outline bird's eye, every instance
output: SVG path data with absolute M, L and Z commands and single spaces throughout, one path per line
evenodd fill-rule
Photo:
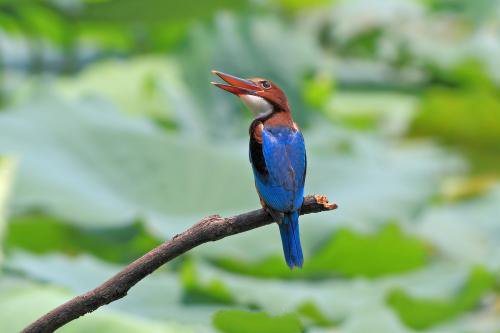
M 271 85 L 269 81 L 261 81 L 260 83 L 262 87 L 262 88 L 267 89 L 271 88 Z

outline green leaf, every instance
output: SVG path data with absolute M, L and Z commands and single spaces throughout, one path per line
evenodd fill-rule
M 5 242 L 6 250 L 22 249 L 33 253 L 42 254 L 54 252 L 60 252 L 70 255 L 74 255 L 88 253 L 107 261 L 123 263 L 129 263 L 160 244 L 160 240 L 152 236 L 142 223 L 138 222 L 127 226 L 110 228 L 80 228 L 51 217 L 40 214 L 30 214 L 13 217 L 9 222 Z
M 33 2 L 33 3 L 26 5 L 17 7 L 15 10 L 19 16 L 20 22 L 24 22 L 19 26 L 25 28 L 23 32 L 28 33 L 28 37 L 33 38 L 45 38 L 63 45 L 66 43 L 71 36 L 69 32 L 72 27 L 68 23 L 65 17 L 45 4 L 38 4 Z
M 282 263 L 284 258 L 273 256 L 256 263 L 247 262 L 233 258 L 229 255 L 214 261 L 218 266 L 230 271 L 248 275 L 263 277 L 302 278 L 319 278 L 334 275 L 339 275 L 348 277 L 363 276 L 374 278 L 385 275 L 406 272 L 423 266 L 427 262 L 428 251 L 425 243 L 417 238 L 404 234 L 396 224 L 388 224 L 375 234 L 367 235 L 359 233 L 346 229 L 341 229 L 323 246 L 305 262 L 303 269 L 296 271 L 292 271 Z
M 412 95 L 394 92 L 348 91 L 339 91 L 332 97 L 330 102 L 324 112 L 326 116 L 337 122 L 341 122 L 345 127 L 361 130 L 372 130 L 376 129 L 380 130 L 384 133 L 395 135 L 400 135 L 406 133 L 417 107 L 418 99 Z
M 79 17 L 80 31 L 83 38 L 100 42 L 101 47 L 114 50 L 118 48 L 127 51 L 139 52 L 143 53 L 150 52 L 164 53 L 166 49 L 172 49 L 184 41 L 188 29 L 194 22 L 207 20 L 220 10 L 227 11 L 241 11 L 248 7 L 248 1 L 215 0 L 202 2 L 191 0 L 180 2 L 167 2 L 159 0 L 146 0 L 140 3 L 130 0 L 110 1 L 92 1 L 84 6 Z
M 334 326 L 338 324 L 338 322 L 333 321 L 326 317 L 318 308 L 314 303 L 310 301 L 306 301 L 297 308 L 297 313 L 304 317 L 309 321 L 313 323 L 315 326 L 326 327 Z
M 462 289 L 456 296 L 449 300 L 421 299 L 412 297 L 402 290 L 393 290 L 388 296 L 387 302 L 398 314 L 403 322 L 410 327 L 421 330 L 431 327 L 437 324 L 456 317 L 467 311 L 472 310 L 479 303 L 481 299 L 487 292 L 491 291 L 495 284 L 495 277 L 483 268 L 478 267 L 473 269 L 465 285 Z
M 445 142 L 480 148 L 493 149 L 498 146 L 496 144 L 500 138 L 500 100 L 490 92 L 481 90 L 465 91 L 457 95 L 456 91 L 444 89 L 435 88 L 428 93 L 424 98 L 421 109 L 417 114 L 413 126 L 413 130 L 415 134 L 424 135 L 432 134 L 442 138 Z M 469 112 L 473 108 L 475 112 Z
M 180 275 L 182 280 L 184 293 L 183 298 L 183 302 L 187 304 L 193 303 L 220 304 L 234 304 L 235 302 L 234 298 L 226 287 L 220 280 L 216 279 L 203 283 L 197 278 L 198 274 L 193 260 L 188 259 L 184 261 L 182 267 Z
M 169 136 L 143 118 L 128 118 L 113 110 L 110 105 L 91 100 L 81 104 L 69 104 L 53 98 L 22 106 L 13 111 L 0 113 L 0 131 L 3 137 L 0 146 L 1 152 L 14 152 L 22 156 L 20 164 L 19 180 L 15 189 L 14 206 L 20 210 L 38 207 L 64 221 L 68 221 L 89 228 L 128 225 L 139 215 L 150 223 L 161 223 L 162 235 L 170 235 L 180 231 L 209 212 L 244 210 L 255 206 L 256 199 L 246 158 L 215 149 L 207 144 Z M 211 196 L 205 195 L 209 188 Z
M 330 100 L 333 92 L 335 88 L 334 85 L 335 84 L 332 78 L 326 75 L 314 75 L 304 80 L 304 85 L 302 89 L 303 93 L 303 98 L 306 103 L 312 107 L 321 110 L 325 109 L 327 106 L 327 104 Z
M 17 332 L 48 311 L 65 302 L 74 295 L 58 288 L 7 277 L 3 277 L 0 281 L 0 319 L 3 333 L 12 333 Z M 82 333 L 86 332 L 105 333 L 126 333 L 130 332 L 159 333 L 195 333 L 196 327 L 141 318 L 107 308 L 79 318 L 58 330 L 64 333 Z
M 108 304 L 106 308 L 133 316 L 156 320 L 187 324 L 197 326 L 209 324 L 214 311 L 226 308 L 220 305 L 200 304 L 192 303 L 188 305 L 183 302 L 183 287 L 176 274 L 159 271 L 149 276 L 132 288 L 124 298 L 119 301 Z M 30 278 L 47 282 L 54 286 L 63 287 L 75 294 L 80 294 L 88 291 L 103 283 L 119 271 L 123 267 L 105 263 L 88 256 L 79 256 L 75 258 L 70 258 L 56 254 L 40 256 L 36 256 L 20 252 L 18 252 L 9 256 L 6 266 L 11 270 L 22 272 Z
M 438 254 L 442 257 L 457 263 L 464 267 L 479 265 L 484 266 L 493 271 L 499 268 L 497 258 L 500 254 L 500 225 L 497 220 L 500 215 L 500 184 L 497 183 L 491 190 L 470 200 L 445 204 L 427 209 L 418 219 L 415 232 L 422 238 L 427 239 L 433 246 Z
M 247 7 L 247 1 L 215 0 L 208 2 L 199 2 L 195 0 L 186 0 L 182 2 L 167 2 L 159 0 L 146 0 L 139 4 L 132 0 L 110 0 L 102 2 L 103 1 L 92 2 L 86 5 L 83 18 L 84 21 L 126 24 L 139 24 L 152 25 L 162 23 L 167 23 L 191 20 L 209 17 L 221 9 L 241 9 Z
M 226 310 L 217 312 L 214 316 L 213 322 L 215 327 L 221 332 L 228 333 L 252 333 L 256 332 L 263 333 L 274 333 L 278 332 L 283 333 L 298 333 L 302 332 L 302 326 L 297 316 L 293 314 L 287 314 L 279 316 L 270 316 L 262 312 L 247 312 L 239 310 Z
M 4 247 L 3 243 L 4 239 L 4 232 L 7 216 L 7 205 L 11 190 L 11 185 L 13 181 L 14 166 L 14 161 L 6 158 L 0 158 L 0 264 L 3 259 L 3 255 L 2 251 Z
M 346 229 L 340 230 L 328 244 L 314 255 L 308 269 L 317 272 L 335 271 L 344 276 L 357 276 L 376 277 L 384 275 L 406 272 L 423 266 L 426 262 L 428 253 L 424 242 L 412 236 L 405 235 L 396 224 L 389 224 L 373 235 L 361 235 Z
M 309 1 L 293 0 L 271 0 L 270 3 L 275 3 L 287 10 L 299 13 L 303 13 L 304 10 L 313 9 L 317 7 L 322 7 L 320 6 L 326 7 L 332 4 L 333 0 L 313 0 Z
M 437 0 L 425 0 L 424 2 L 433 10 L 440 12 L 444 12 L 448 15 L 458 14 L 462 16 L 476 24 L 480 25 L 484 22 L 488 22 L 488 19 L 494 19 L 496 14 L 495 11 L 498 7 L 497 2 L 489 0 L 480 0 L 471 2 L 466 0 L 449 0 L 445 1 Z
M 352 325 L 365 327 L 373 326 L 390 328 L 385 331 L 398 332 L 406 332 L 398 318 L 391 310 L 386 303 L 386 294 L 395 288 L 399 288 L 417 295 L 430 298 L 447 297 L 452 297 L 456 287 L 465 281 L 468 273 L 465 269 L 440 263 L 421 270 L 397 276 L 393 276 L 377 279 L 354 278 L 350 279 L 332 279 L 317 281 L 292 281 L 273 279 L 262 279 L 228 273 L 210 266 L 201 264 L 197 269 L 199 273 L 198 278 L 202 281 L 209 281 L 214 278 L 221 280 L 225 285 L 239 304 L 249 304 L 261 310 L 274 315 L 286 312 L 294 312 L 302 315 L 304 303 L 313 303 L 324 318 L 332 323 L 340 322 L 339 328 L 344 329 Z
M 159 57 L 148 56 L 150 57 L 140 57 L 121 62 L 111 61 L 104 61 L 91 65 L 74 77 L 63 77 L 56 83 L 56 88 L 63 96 L 76 101 L 91 97 L 105 98 L 115 103 L 119 110 L 130 114 L 145 115 L 161 122 L 179 126 L 183 125 L 181 119 L 175 123 L 178 110 L 172 109 L 167 95 L 164 90 L 166 85 L 180 86 L 179 75 L 175 69 L 175 64 Z
M 479 89 L 484 90 L 494 91 L 496 88 L 491 75 L 486 68 L 486 64 L 478 59 L 470 58 L 471 59 L 466 59 L 455 65 L 451 68 L 441 73 L 442 77 L 437 76 L 436 81 L 443 81 L 453 86 L 461 86 L 459 87 L 475 90 Z
M 302 270 L 296 271 L 291 271 L 284 262 L 284 259 L 282 255 L 275 255 L 269 256 L 256 262 L 248 261 L 238 258 L 234 258 L 229 254 L 226 256 L 218 258 L 212 260 L 212 263 L 218 267 L 230 272 L 252 276 L 263 278 L 284 278 L 295 279 L 307 277 L 307 274 L 303 273 L 307 266 L 305 266 Z
M 423 98 L 420 109 L 411 126 L 411 134 L 419 136 L 432 136 L 448 144 L 462 149 L 468 156 L 476 171 L 491 172 L 498 172 L 500 149 L 497 143 L 500 141 L 500 99 L 494 91 L 480 86 L 474 89 L 466 89 L 457 94 L 456 90 L 441 88 L 435 88 L 428 91 Z

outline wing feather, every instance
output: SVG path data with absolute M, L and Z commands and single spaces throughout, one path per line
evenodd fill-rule
M 252 139 L 251 142 L 251 159 L 253 167 L 257 189 L 265 202 L 272 208 L 282 212 L 292 211 L 300 208 L 303 200 L 303 192 L 306 168 L 306 154 L 304 142 L 302 135 L 298 130 L 287 127 L 264 127 L 262 133 L 261 156 L 254 142 L 252 150 Z M 263 169 L 260 157 L 262 157 L 265 166 Z

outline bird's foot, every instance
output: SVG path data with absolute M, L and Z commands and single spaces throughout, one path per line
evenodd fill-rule
M 284 216 L 284 213 L 280 212 L 277 211 L 271 208 L 266 206 L 264 208 L 273 219 L 276 223 L 281 224 L 283 220 Z

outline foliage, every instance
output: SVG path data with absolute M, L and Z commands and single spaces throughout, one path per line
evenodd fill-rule
M 168 2 L 156 0 L 147 0 L 139 5 L 134 1 L 117 1 L 111 0 L 105 1 L 79 0 L 71 2 L 44 0 L 18 3 L 17 1 L 3 1 L 0 5 L 0 19 L 11 32 L 39 39 L 48 39 L 65 47 L 72 47 L 81 38 L 97 42 L 103 48 L 119 49 L 123 50 L 130 48 L 145 51 L 158 51 L 167 46 L 175 45 L 185 33 L 187 25 L 194 20 L 209 17 L 219 10 L 242 10 L 248 6 L 247 1 L 240 1 L 218 0 L 200 3 L 192 0 L 180 2 Z
M 486 171 L 497 171 L 498 159 L 500 155 L 500 147 L 496 144 L 500 139 L 500 99 L 498 93 L 481 84 L 476 87 L 463 90 L 458 93 L 454 90 L 442 88 L 434 88 L 429 90 L 423 98 L 421 107 L 412 125 L 412 132 L 416 135 L 434 135 L 446 143 L 456 146 L 463 147 L 473 162 L 477 170 Z
M 78 228 L 71 224 L 64 223 L 52 217 L 34 213 L 13 217 L 8 227 L 7 236 L 4 243 L 7 250 L 21 249 L 39 254 L 55 252 L 63 252 L 69 255 L 74 255 L 88 253 L 107 261 L 124 263 L 128 263 L 159 244 L 159 240 L 149 233 L 142 223 L 135 223 L 119 229 L 115 228 Z
M 400 290 L 394 290 L 388 296 L 388 302 L 399 314 L 402 320 L 410 327 L 421 330 L 432 326 L 438 323 L 460 315 L 464 312 L 473 309 L 479 302 L 483 295 L 491 290 L 495 283 L 494 276 L 482 268 L 475 268 L 471 273 L 465 285 L 461 291 L 450 300 L 437 300 L 415 299 Z
M 204 303 L 227 304 L 234 304 L 235 302 L 231 294 L 226 287 L 221 281 L 214 279 L 205 284 L 199 281 L 194 263 L 190 260 L 186 260 L 183 264 L 181 274 L 184 290 L 184 294 L 183 301 L 186 303 Z
M 264 313 L 254 313 L 235 310 L 227 310 L 216 313 L 214 317 L 214 324 L 221 332 L 228 333 L 247 333 L 256 332 L 271 333 L 275 332 L 292 333 L 297 333 L 302 331 L 300 323 L 297 317 L 291 314 L 273 317 L 271 317 Z
M 327 318 L 318 308 L 313 302 L 306 301 L 297 308 L 297 313 L 303 317 L 306 322 L 308 321 L 312 323 L 316 326 L 323 327 L 328 327 L 335 326 L 337 323 Z
M 2 245 L 4 241 L 4 232 L 7 216 L 7 203 L 8 197 L 10 193 L 10 187 L 13 179 L 14 166 L 14 162 L 8 159 L 4 158 L 0 160 L 0 245 Z M 3 258 L 3 254 L 4 253 L 0 252 L 0 264 Z
M 500 251 L 499 119 L 500 45 L 497 26 L 500 11 L 495 1 L 397 1 L 393 0 L 311 1 L 281 0 L 255 1 L 131 1 L 42 0 L 32 2 L 0 1 L 1 92 L 0 123 L 0 226 L 2 258 L 0 274 L 0 320 L 3 332 L 16 332 L 36 317 L 73 296 L 95 287 L 140 255 L 209 214 L 230 215 L 259 207 L 248 159 L 247 128 L 251 120 L 241 102 L 210 86 L 212 68 L 241 76 L 261 76 L 272 79 L 286 91 L 296 120 L 306 137 L 308 153 L 307 193 L 324 193 L 340 205 L 332 214 L 314 214 L 301 217 L 301 236 L 305 257 L 304 269 L 291 271 L 284 263 L 278 229 L 274 224 L 196 248 L 137 284 L 126 297 L 63 327 L 62 332 L 260 332 L 425 333 L 490 332 L 500 329 L 498 279 Z
M 262 277 L 303 278 L 319 278 L 334 275 L 339 275 L 349 277 L 363 276 L 370 277 L 377 277 L 388 274 L 393 274 L 408 271 L 423 266 L 427 255 L 425 245 L 417 239 L 403 235 L 397 225 L 389 224 L 373 235 L 363 235 L 347 229 L 339 229 L 332 238 L 312 255 L 301 271 L 294 273 L 281 265 L 282 258 L 278 256 L 269 257 L 256 264 L 246 262 L 228 257 L 220 259 L 216 262 L 218 266 L 231 271 L 243 274 Z

